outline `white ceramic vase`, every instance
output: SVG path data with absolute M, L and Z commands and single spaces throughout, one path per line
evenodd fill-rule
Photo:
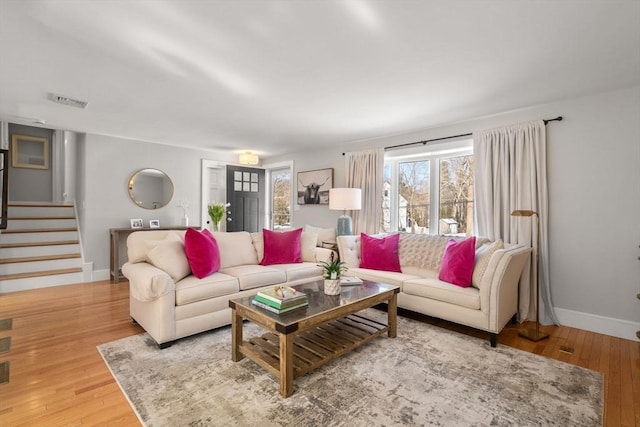
M 338 279 L 325 279 L 324 282 L 324 293 L 328 295 L 339 295 L 341 291 L 340 280 Z

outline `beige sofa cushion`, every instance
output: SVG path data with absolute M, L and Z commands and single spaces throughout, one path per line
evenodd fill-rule
M 319 267 L 314 263 L 304 262 L 301 263 L 277 264 L 268 266 L 281 270 L 285 272 L 286 276 L 286 282 L 292 282 L 322 276 L 323 271 L 321 267 Z
M 481 303 L 479 290 L 473 287 L 469 287 L 465 288 L 441 281 L 434 278 L 427 278 L 425 279 L 417 279 L 405 281 L 403 285 L 402 292 L 408 295 L 414 295 L 441 301 L 472 309 L 480 309 Z
M 202 279 L 199 279 L 192 275 L 176 283 L 176 305 L 180 306 L 203 300 L 236 293 L 239 292 L 239 284 L 237 278 L 218 272 L 216 272 Z
M 256 251 L 252 241 L 251 234 L 245 231 L 237 232 L 214 232 L 212 233 L 218 244 L 220 254 L 221 270 L 228 267 L 248 265 L 257 265 L 259 262 Z
M 420 278 L 419 276 L 403 273 L 378 270 L 374 270 L 356 267 L 352 268 L 349 268 L 345 274 L 347 275 L 356 276 L 362 279 L 377 282 L 385 283 L 401 287 L 401 292 L 404 281 Z
M 336 242 L 336 230 L 333 228 L 322 228 L 316 227 L 305 223 L 304 230 L 305 231 L 313 233 L 317 233 L 316 246 L 323 247 L 322 242 Z
M 127 238 L 127 247 L 128 261 L 132 263 L 144 262 L 148 260 L 147 254 L 149 249 L 145 241 L 154 240 L 162 240 L 166 238 L 168 234 L 174 233 L 184 241 L 185 230 L 141 230 L 131 233 Z
M 278 284 L 286 282 L 286 273 L 272 266 L 250 265 L 240 265 L 221 269 L 220 272 L 237 278 L 239 283 L 240 290 L 245 290 L 274 284 Z
M 145 243 L 148 248 L 147 257 L 150 263 L 158 268 L 167 272 L 174 281 L 178 281 L 191 274 L 191 270 L 185 252 L 184 243 L 180 236 L 174 232 L 169 232 L 163 240 L 147 240 Z

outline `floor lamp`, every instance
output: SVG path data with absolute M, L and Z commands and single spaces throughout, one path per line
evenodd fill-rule
M 539 314 L 539 299 L 540 295 L 539 286 L 539 262 L 540 236 L 539 229 L 540 219 L 537 212 L 530 210 L 514 210 L 511 214 L 511 216 L 522 217 L 529 217 L 536 216 L 537 221 L 536 224 L 536 232 L 537 250 L 535 251 L 536 263 L 536 284 L 535 282 L 536 290 L 536 322 L 535 329 L 520 330 L 518 335 L 529 340 L 536 342 L 549 337 L 549 334 L 540 331 Z

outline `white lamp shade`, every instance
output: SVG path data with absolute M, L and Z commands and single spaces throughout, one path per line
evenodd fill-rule
M 334 210 L 360 210 L 362 205 L 361 188 L 333 188 L 329 190 L 329 209 Z

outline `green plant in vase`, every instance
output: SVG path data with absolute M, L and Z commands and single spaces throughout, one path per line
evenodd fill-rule
M 226 210 L 230 205 L 230 203 L 212 203 L 208 205 L 208 214 L 211 219 L 213 231 L 219 231 L 220 227 L 220 223 L 225 214 Z
M 323 278 L 326 280 L 336 280 L 340 278 L 341 274 L 347 270 L 346 263 L 338 260 L 335 256 L 335 252 L 332 252 L 331 257 L 329 262 L 322 261 L 317 265 L 323 269 Z

